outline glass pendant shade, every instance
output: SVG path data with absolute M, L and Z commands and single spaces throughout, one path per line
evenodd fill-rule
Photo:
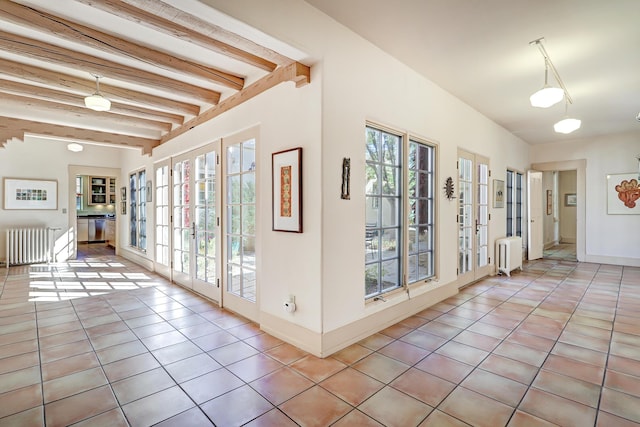
M 581 120 L 572 118 L 565 118 L 554 125 L 555 132 L 559 133 L 568 134 L 580 128 L 581 126 Z
M 92 95 L 84 98 L 85 105 L 86 107 L 95 111 L 107 111 L 111 108 L 111 103 L 109 100 L 98 93 L 95 93 Z
M 560 88 L 545 85 L 544 87 L 536 92 L 530 96 L 530 102 L 532 106 L 542 108 L 547 108 L 560 102 L 564 97 L 564 90 Z

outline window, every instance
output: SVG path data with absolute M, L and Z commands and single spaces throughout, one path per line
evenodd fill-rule
M 145 169 L 131 174 L 129 178 L 130 196 L 130 245 L 144 251 L 146 250 L 146 174 Z
M 75 182 L 76 200 L 76 210 L 82 210 L 83 208 L 83 181 L 82 176 L 76 176 Z
M 434 188 L 435 148 L 403 134 L 366 126 L 366 186 L 365 190 L 366 208 L 365 252 L 365 298 L 370 298 L 406 285 L 431 278 L 434 274 Z
M 522 223 L 523 201 L 522 197 L 523 175 L 517 171 L 507 170 L 506 183 L 506 206 L 507 226 L 506 233 L 507 237 L 516 236 L 522 236 Z

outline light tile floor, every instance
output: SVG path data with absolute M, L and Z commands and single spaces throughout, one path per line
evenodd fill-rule
M 526 263 L 522 272 L 489 278 L 466 288 L 459 294 L 322 360 L 261 332 L 257 326 L 125 260 L 96 252 L 81 260 L 49 266 L 14 267 L 0 272 L 0 426 L 147 426 L 240 426 L 465 426 L 640 426 L 640 268 L 549 260 Z

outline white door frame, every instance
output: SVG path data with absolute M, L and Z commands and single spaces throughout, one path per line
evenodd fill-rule
M 586 159 L 579 159 L 578 160 L 562 161 L 539 163 L 532 164 L 532 168 L 539 171 L 555 171 L 576 170 L 576 194 L 577 198 L 576 215 L 576 250 L 577 260 L 581 262 L 586 262 L 586 242 L 587 238 L 586 231 Z

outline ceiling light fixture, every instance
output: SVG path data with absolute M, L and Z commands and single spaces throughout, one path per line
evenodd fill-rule
M 561 120 L 554 124 L 554 128 L 555 132 L 559 133 L 568 134 L 580 128 L 581 126 L 581 120 L 569 117 L 567 113 L 568 101 L 565 105 L 565 117 Z
M 93 76 L 96 78 L 96 92 L 92 95 L 84 98 L 85 105 L 86 107 L 95 111 L 109 111 L 111 104 L 110 100 L 106 98 L 100 93 L 99 86 L 99 78 L 102 76 L 96 75 Z
M 542 42 L 545 38 L 540 38 L 530 42 L 530 45 L 536 44 L 545 61 L 545 87 L 530 97 L 531 104 L 534 106 L 548 107 L 562 100 L 564 96 L 565 102 L 565 118 L 554 124 L 554 130 L 558 133 L 568 134 L 580 128 L 581 126 L 581 120 L 569 117 L 567 114 L 568 104 L 573 103 L 572 99 L 558 72 L 550 58 Z M 554 93 L 556 97 L 553 100 L 549 99 L 547 103 L 540 102 L 541 105 L 535 105 L 533 100 L 538 101 L 539 97 L 545 97 L 540 92 L 551 92 L 550 89 L 555 89 Z M 548 85 L 547 78 L 549 68 L 552 72 L 554 77 L 560 88 L 553 88 Z
M 549 62 L 545 57 L 545 79 L 543 88 L 539 90 L 530 96 L 530 102 L 532 106 L 542 108 L 548 108 L 560 102 L 564 97 L 564 89 L 557 87 L 553 87 L 548 84 L 548 76 Z
M 83 151 L 83 147 L 81 144 L 75 143 L 71 143 L 67 145 L 67 149 L 70 151 L 75 152 L 79 152 Z

